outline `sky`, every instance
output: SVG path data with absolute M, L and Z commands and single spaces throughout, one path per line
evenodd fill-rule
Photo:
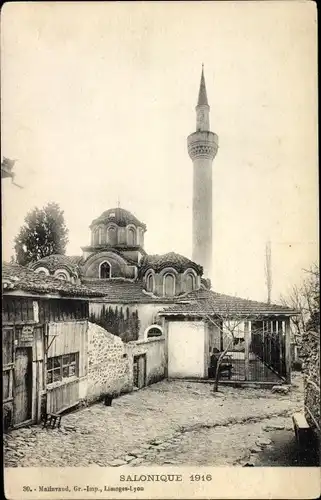
M 192 257 L 192 163 L 187 152 L 187 136 L 195 130 L 195 110 L 203 62 L 210 110 L 211 130 L 219 136 L 219 150 L 213 164 L 213 261 L 212 286 L 216 291 L 264 301 L 267 295 L 264 272 L 265 243 L 270 239 L 272 256 L 272 300 L 276 300 L 302 278 L 302 270 L 318 260 L 317 80 L 316 9 L 314 2 L 276 2 L 72 2 L 8 3 L 3 7 L 1 21 L 2 155 L 15 160 L 16 182 L 24 187 L 20 190 L 7 179 L 2 181 L 3 258 L 8 260 L 13 253 L 13 241 L 28 211 L 54 200 L 63 208 L 69 232 L 68 255 L 80 255 L 82 247 L 90 243 L 90 222 L 104 211 L 120 204 L 146 223 L 145 248 L 148 253 L 176 252 Z

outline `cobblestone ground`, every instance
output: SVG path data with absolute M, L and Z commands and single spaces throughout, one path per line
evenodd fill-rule
M 300 376 L 296 376 L 290 394 L 272 394 L 270 390 L 221 387 L 219 393 L 213 394 L 211 384 L 179 381 L 164 381 L 116 399 L 110 408 L 101 403 L 63 416 L 61 429 L 44 429 L 40 426 L 32 426 L 12 431 L 4 436 L 4 458 L 6 467 L 80 466 L 167 465 L 207 465 L 214 466 L 255 464 L 263 449 L 272 445 L 274 433 L 282 431 L 293 434 L 291 416 L 293 412 L 302 409 L 302 381 Z

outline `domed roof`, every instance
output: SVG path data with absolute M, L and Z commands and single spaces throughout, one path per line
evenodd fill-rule
M 167 267 L 172 267 L 179 272 L 183 272 L 187 269 L 190 268 L 194 269 L 200 276 L 203 272 L 203 268 L 199 265 L 184 256 L 174 252 L 168 252 L 170 253 L 163 254 L 147 255 L 143 258 L 141 266 L 141 272 L 144 273 L 147 269 L 151 268 L 158 272 Z
M 97 218 L 92 221 L 90 228 L 94 226 L 102 223 L 102 224 L 110 222 L 114 222 L 119 226 L 126 226 L 130 224 L 135 224 L 133 225 L 139 226 L 146 230 L 146 225 L 137 219 L 137 217 L 130 212 L 122 208 L 118 207 L 116 208 L 112 208 L 105 211 Z
M 68 256 L 60 254 L 52 254 L 30 264 L 29 267 L 34 270 L 39 267 L 46 267 L 51 273 L 62 267 L 66 268 L 73 274 L 78 274 L 79 268 L 83 260 L 81 256 Z

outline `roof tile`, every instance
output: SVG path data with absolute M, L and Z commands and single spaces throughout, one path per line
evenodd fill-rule
M 297 313 L 294 310 L 277 304 L 271 304 L 240 298 L 218 293 L 211 290 L 201 289 L 188 294 L 183 298 L 177 301 L 175 305 L 166 308 L 161 314 L 165 315 L 178 314 L 207 314 L 214 315 L 216 314 L 229 316 L 233 313 L 239 315 L 264 314 L 278 314 L 293 315 Z
M 178 298 L 157 297 L 149 293 L 144 290 L 144 285 L 142 281 L 131 281 L 120 278 L 110 278 L 112 279 L 101 280 L 94 280 L 84 279 L 83 281 L 86 285 L 94 290 L 101 291 L 104 295 L 106 302 L 115 303 L 160 303 L 175 303 Z
M 146 225 L 142 222 L 134 215 L 129 211 L 119 207 L 115 208 L 112 208 L 105 211 L 97 218 L 93 220 L 90 227 L 103 223 L 102 224 L 109 222 L 115 222 L 119 226 L 126 226 L 129 224 L 133 224 L 141 227 L 146 230 Z
M 47 267 L 49 271 L 53 272 L 61 267 L 65 267 L 73 274 L 79 275 L 79 266 L 81 266 L 83 262 L 83 258 L 80 256 L 70 256 L 59 254 L 52 254 L 41 259 L 35 262 L 30 263 L 29 267 L 32 269 L 36 269 L 38 267 L 42 266 Z
M 92 289 L 83 285 L 78 285 L 48 276 L 45 277 L 28 268 L 20 266 L 17 264 L 2 263 L 2 280 L 3 288 L 8 290 L 20 290 L 28 292 L 47 294 L 45 293 L 57 293 L 62 296 L 93 297 L 100 297 L 104 295 L 97 290 Z
M 163 269 L 167 267 L 171 267 L 175 268 L 178 272 L 184 272 L 186 269 L 191 268 L 195 270 L 198 274 L 202 274 L 203 270 L 202 266 L 201 266 L 184 256 L 175 252 L 168 252 L 170 253 L 162 254 L 146 255 L 143 259 L 141 265 L 141 271 L 144 272 L 149 268 L 153 268 L 156 272 L 160 272 Z

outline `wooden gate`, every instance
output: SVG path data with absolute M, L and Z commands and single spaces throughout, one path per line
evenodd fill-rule
M 32 347 L 16 347 L 15 358 L 14 383 L 14 425 L 17 425 L 31 419 L 32 399 Z
M 134 356 L 133 363 L 133 381 L 134 387 L 135 387 L 139 389 L 146 386 L 146 354 L 144 354 L 140 355 Z

